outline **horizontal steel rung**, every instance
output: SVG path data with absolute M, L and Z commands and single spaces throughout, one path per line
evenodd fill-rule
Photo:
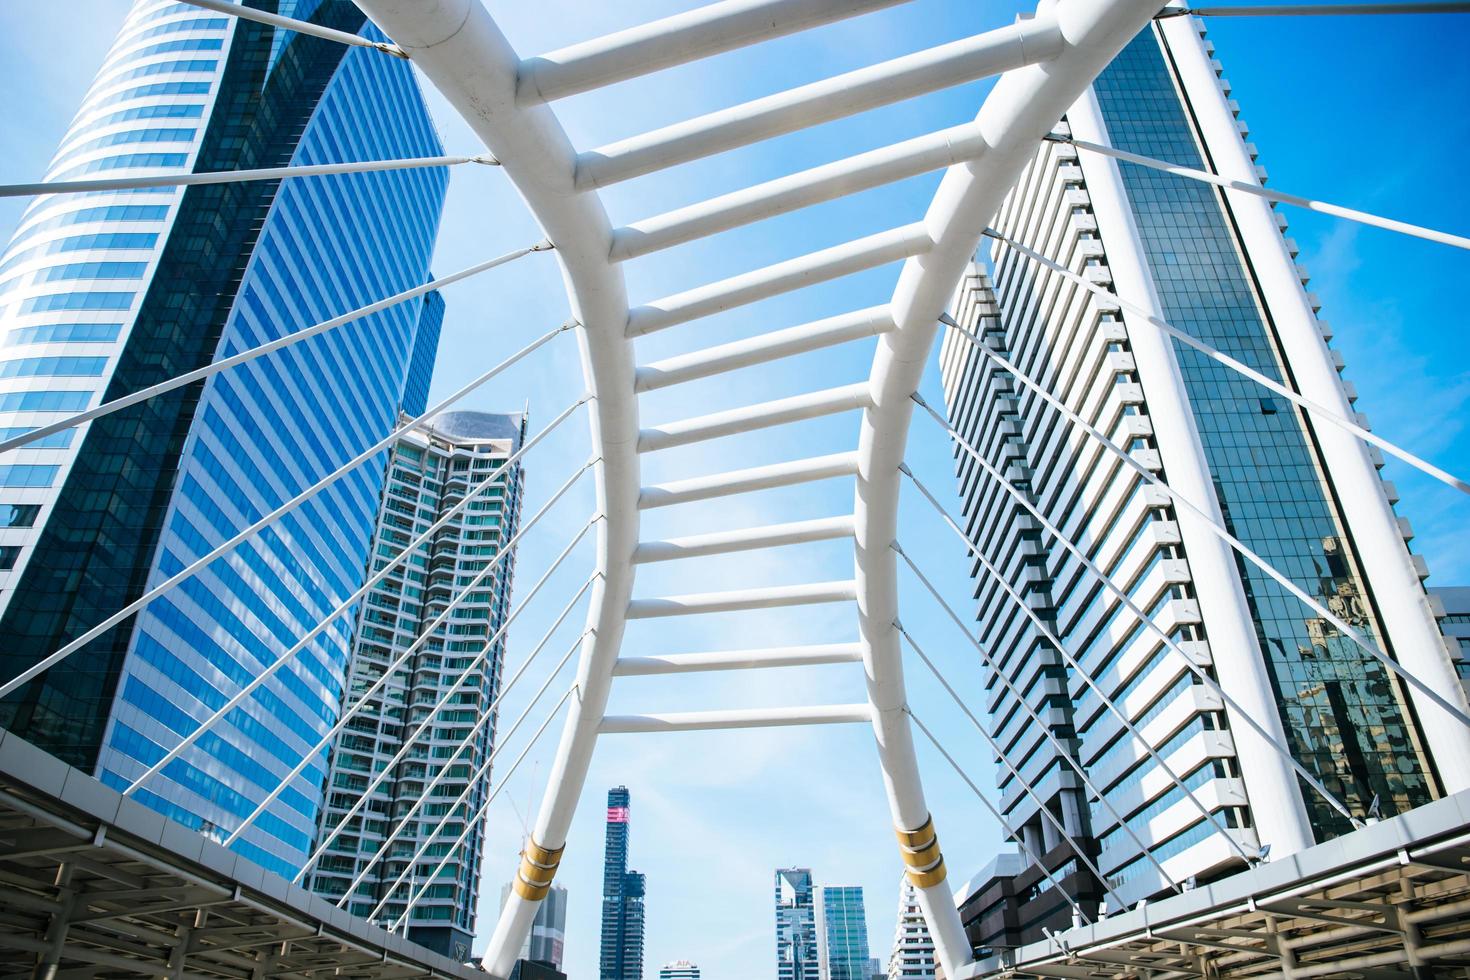
M 723 710 L 639 715 L 605 716 L 599 727 L 599 733 L 632 733 L 729 729 L 871 722 L 871 708 L 867 703 L 783 708 Z
M 639 509 L 649 509 L 787 486 L 856 474 L 858 465 L 856 452 L 847 452 L 775 464 L 646 486 L 641 489 L 638 503 Z
M 879 334 L 894 329 L 894 324 L 887 305 L 880 305 L 658 361 L 637 369 L 634 389 L 641 392 L 663 388 Z
M 578 155 L 574 180 L 577 190 L 604 186 L 854 114 L 1056 57 L 1066 45 L 1055 16 L 1040 15 L 994 30 L 831 77 L 605 145 Z
M 517 77 L 517 104 L 528 105 L 555 100 L 854 16 L 903 3 L 909 0 L 764 0 L 756 3 L 726 0 L 576 44 L 522 62 Z
M 626 327 L 626 336 L 636 337 L 803 288 L 925 253 L 932 248 L 933 242 L 924 223 L 917 222 L 804 255 L 759 269 L 655 300 L 631 309 Z
M 763 403 L 652 427 L 640 431 L 637 447 L 639 452 L 649 452 L 858 409 L 873 406 L 868 382 L 855 384 Z
M 706 593 L 699 593 L 647 599 L 636 599 L 629 602 L 627 613 L 629 620 L 783 607 L 849 601 L 855 601 L 857 596 L 856 581 L 841 581 Z
M 614 676 L 639 676 L 710 671 L 760 669 L 793 666 L 805 666 L 860 662 L 863 655 L 860 643 L 842 643 L 785 647 L 632 657 L 621 657 L 616 661 L 612 672 Z
M 849 516 L 836 517 L 772 525 L 640 543 L 634 554 L 633 563 L 646 563 L 715 555 L 853 536 L 854 530 L 853 518 Z

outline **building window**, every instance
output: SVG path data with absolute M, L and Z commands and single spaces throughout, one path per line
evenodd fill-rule
M 18 559 L 21 549 L 19 546 L 0 546 L 0 571 L 8 571 L 13 569 Z
M 9 464 L 11 465 L 0 465 L 0 487 L 18 487 L 22 488 L 49 487 L 54 480 L 58 467 L 53 465 Z
M 0 504 L 0 528 L 28 528 L 33 526 L 40 509 L 39 505 L 31 504 Z

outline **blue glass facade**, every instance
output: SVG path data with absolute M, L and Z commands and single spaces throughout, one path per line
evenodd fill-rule
M 14 639 L 0 670 L 9 677 L 305 489 L 390 431 L 401 408 L 423 404 L 443 303 L 435 297 L 401 305 L 91 425 L 36 502 L 42 507 L 25 569 L 16 576 L 0 630 Z M 448 179 L 444 170 L 412 170 L 229 185 L 153 194 L 88 195 L 26 218 L 16 239 L 27 244 L 98 227 L 158 236 L 157 246 L 133 267 L 87 251 L 76 274 L 41 270 L 35 280 L 69 284 L 6 309 L 12 344 L 41 331 L 47 344 L 110 343 L 98 372 L 82 352 L 0 361 L 0 377 L 28 378 L 29 391 L 0 391 L 0 410 L 65 412 L 120 395 L 424 283 Z M 361 586 L 387 455 L 354 472 L 6 701 L 0 722 L 117 786 L 125 786 Z M 89 99 L 62 151 L 61 167 L 222 169 L 435 155 L 442 152 L 409 65 L 394 59 L 229 18 L 200 18 L 198 8 L 146 0 L 137 6 Z M 297 763 L 338 717 L 354 608 L 139 793 L 137 798 L 202 832 L 229 833 Z M 293 875 L 309 852 L 325 776 L 324 751 L 235 845 L 243 854 L 281 874 Z M 153 120 L 176 115 L 201 118 L 197 140 L 180 161 L 123 159 L 96 130 L 122 125 L 149 146 L 177 135 Z M 281 4 L 282 12 L 349 31 L 363 28 L 363 16 L 348 2 Z M 208 51 L 220 61 L 172 61 L 184 51 Z M 73 324 L 29 314 L 86 311 Z M 199 34 L 153 42 L 147 36 Z
M 830 980 L 869 980 L 869 946 L 862 888 L 858 886 L 822 886 L 820 890 L 821 910 L 826 976 Z
M 1381 635 L 1350 538 L 1345 532 L 1308 425 L 1294 407 L 1176 341 L 1175 350 L 1228 529 L 1308 593 L 1372 638 Z M 1427 763 L 1411 735 L 1412 722 L 1398 689 L 1384 668 L 1252 565 L 1239 561 L 1239 571 L 1293 754 L 1357 814 L 1365 814 L 1376 795 L 1384 817 L 1424 803 L 1432 798 Z M 1284 373 L 1269 312 L 1260 300 L 1249 263 L 1239 246 L 1230 214 L 1215 188 L 1124 162 L 1120 171 L 1166 320 L 1279 382 Z M 1198 169 L 1210 169 L 1185 103 L 1181 100 L 1162 37 L 1152 28 L 1133 40 L 1097 81 L 1095 89 L 1113 146 Z M 1319 841 L 1351 828 L 1318 794 L 1304 787 L 1303 796 Z

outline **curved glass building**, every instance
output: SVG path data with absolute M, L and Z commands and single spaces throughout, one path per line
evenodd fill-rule
M 448 179 L 442 168 L 42 197 L 26 213 L 0 263 L 0 426 L 8 436 L 116 398 L 425 282 Z M 433 294 L 10 453 L 0 464 L 0 676 L 13 677 L 288 500 L 390 432 L 401 410 L 422 411 L 443 307 Z M 437 155 L 443 152 L 407 62 L 171 2 L 139 0 L 128 18 L 47 172 L 47 180 L 210 171 Z M 0 703 L 0 724 L 113 785 L 124 788 L 362 585 L 384 474 L 385 452 Z M 348 610 L 275 676 L 135 795 L 201 832 L 225 835 L 240 824 L 338 718 L 355 610 Z M 326 777 L 323 751 L 234 845 L 249 858 L 289 877 L 308 855 Z M 347 0 L 301 0 L 277 4 L 281 13 L 347 31 L 373 30 Z

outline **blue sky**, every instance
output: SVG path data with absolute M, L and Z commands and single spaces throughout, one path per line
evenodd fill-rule
M 873 953 L 885 958 L 892 937 L 899 871 L 869 732 L 850 726 L 817 730 L 609 737 L 600 744 L 559 879 L 570 889 L 568 970 L 575 979 L 596 976 L 603 794 L 625 782 L 633 792 L 632 866 L 649 875 L 647 971 L 678 957 L 701 963 L 708 978 L 770 976 L 773 966 L 772 869 L 810 865 L 821 883 L 864 885 Z M 1443 17 L 1217 19 L 1210 31 L 1275 187 L 1458 232 L 1470 232 L 1470 201 L 1461 189 L 1470 122 L 1458 108 L 1470 86 L 1470 19 Z M 1288 208 L 1290 227 L 1375 430 L 1461 475 L 1470 470 L 1470 378 L 1461 310 L 1470 254 Z M 555 109 L 581 149 L 1004 23 L 1016 5 L 920 0 L 883 12 L 557 103 Z M 34 181 L 42 171 L 128 6 L 121 0 L 0 6 L 0 83 L 12 96 L 0 121 L 0 182 Z M 809 166 L 971 119 L 989 87 L 976 83 L 616 186 L 604 198 L 615 225 Z M 636 303 L 918 219 L 939 179 L 931 174 L 628 264 L 629 296 Z M 451 288 L 434 391 L 444 395 L 568 315 L 554 259 L 541 254 Z M 847 665 L 750 675 L 619 681 L 612 712 L 856 701 L 862 698 L 861 673 Z M 644 397 L 645 425 L 866 378 L 872 346 L 858 344 Z M 888 267 L 673 329 L 638 343 L 640 363 L 887 300 L 897 268 Z M 504 174 L 483 167 L 455 170 L 434 268 L 442 275 L 541 237 Z M 630 627 L 625 650 L 633 654 L 853 639 L 856 621 L 845 607 Z M 850 549 L 827 542 L 732 560 L 708 559 L 640 570 L 639 596 L 849 577 Z M 527 56 L 693 6 L 692 0 L 489 2 L 514 46 Z M 850 415 L 658 454 L 647 459 L 645 483 L 853 447 L 856 418 Z M 647 513 L 644 538 L 847 513 L 852 491 L 835 483 Z M 1434 584 L 1470 584 L 1466 497 L 1391 463 Z M 955 881 L 979 869 L 999 846 L 996 825 L 942 761 L 920 747 L 931 803 Z M 556 729 L 529 753 L 492 808 L 481 932 L 488 936 L 502 883 L 512 875 L 522 828 L 540 797 Z M 560 340 L 464 403 L 471 408 L 515 410 L 529 401 L 534 425 L 552 418 L 581 391 L 581 369 L 572 345 Z M 912 494 L 901 516 L 901 538 L 960 610 L 969 604 L 963 549 Z M 979 701 L 977 658 L 911 581 L 904 582 L 905 621 L 965 692 Z M 578 486 L 527 539 L 517 560 L 521 595 L 592 512 L 591 482 Z M 993 777 L 982 743 L 910 661 L 911 702 L 985 787 Z M 515 669 L 592 566 L 585 542 L 513 629 L 508 668 Z M 591 451 L 581 421 L 568 425 L 527 460 L 532 511 Z M 951 488 L 949 449 L 922 414 L 915 419 L 910 462 L 936 492 Z M 582 627 L 575 612 L 505 704 L 503 731 Z M 433 92 L 430 104 L 449 152 L 477 152 L 473 136 Z M 506 749 L 508 763 L 571 677 L 567 670 Z M 0 201 L 0 234 L 13 228 L 22 204 Z M 935 370 L 924 388 L 939 403 Z

